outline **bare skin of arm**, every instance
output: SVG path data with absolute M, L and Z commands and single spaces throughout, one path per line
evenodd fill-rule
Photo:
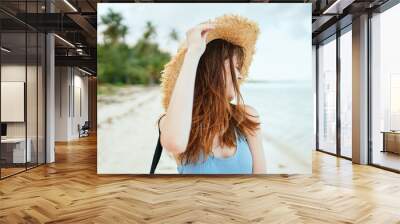
M 175 155 L 181 154 L 186 150 L 189 138 L 191 127 L 195 80 L 197 68 L 201 56 L 204 52 L 206 47 L 206 38 L 208 31 L 215 27 L 211 24 L 200 24 L 190 29 L 186 34 L 186 41 L 187 51 L 170 100 L 165 116 L 160 121 L 160 129 L 161 133 L 160 140 L 162 145 L 166 150 Z
M 262 143 L 262 132 L 261 127 L 255 131 L 254 135 L 250 135 L 246 136 L 252 156 L 253 160 L 253 173 L 256 174 L 265 174 L 266 172 L 266 164 L 263 146 Z M 255 109 L 251 107 L 246 105 L 246 112 L 253 116 L 249 116 L 250 119 L 256 122 L 260 123 L 259 115 Z

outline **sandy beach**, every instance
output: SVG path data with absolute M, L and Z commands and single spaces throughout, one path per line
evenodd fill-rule
M 98 173 L 117 174 L 144 174 L 149 173 L 153 154 L 157 142 L 158 134 L 156 123 L 157 119 L 163 111 L 161 104 L 161 96 L 159 87 L 150 87 L 132 86 L 120 88 L 114 95 L 98 96 Z M 177 173 L 175 161 L 164 152 L 157 168 L 157 173 Z
M 111 94 L 99 94 L 98 100 L 98 173 L 105 174 L 149 174 L 152 158 L 158 137 L 157 120 L 163 111 L 161 104 L 161 92 L 158 86 L 147 87 L 139 86 L 129 86 L 125 87 L 119 87 Z M 263 136 L 263 143 L 267 164 L 266 174 L 288 174 L 311 173 L 311 139 L 308 133 L 311 125 L 306 122 L 302 124 L 297 121 L 303 117 L 308 119 L 309 115 L 299 113 L 296 105 L 270 100 L 259 102 L 252 102 L 259 112 L 265 108 L 274 108 L 274 110 L 269 109 L 261 115 L 266 121 L 262 122 Z M 160 160 L 156 173 L 169 174 L 177 173 L 175 160 L 164 151 Z M 296 115 L 291 117 L 282 115 L 283 112 Z M 258 95 L 253 99 L 260 99 Z M 298 126 L 293 126 L 296 121 Z M 310 147 L 306 146 L 310 141 Z M 250 91 L 245 91 L 253 95 Z

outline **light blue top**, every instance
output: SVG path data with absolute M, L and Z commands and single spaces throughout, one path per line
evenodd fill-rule
M 237 145 L 235 154 L 229 157 L 224 158 L 216 157 L 212 154 L 208 156 L 207 160 L 204 161 L 202 153 L 198 162 L 194 164 L 178 165 L 177 169 L 180 174 L 251 174 L 253 162 L 251 153 L 246 139 L 242 135 L 238 135 L 236 139 Z

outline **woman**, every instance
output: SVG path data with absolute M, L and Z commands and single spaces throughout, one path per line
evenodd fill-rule
M 197 25 L 186 33 L 185 54 L 173 87 L 172 93 L 168 96 L 166 112 L 159 120 L 160 140 L 162 147 L 173 155 L 177 163 L 179 174 L 240 174 L 265 173 L 265 163 L 259 117 L 254 108 L 243 104 L 238 83 L 242 81 L 243 76 L 239 72 L 243 70 L 244 63 L 249 64 L 243 47 L 232 43 L 224 39 L 214 37 L 212 41 L 207 41 L 208 34 L 221 29 L 222 24 L 208 22 Z M 236 100 L 236 104 L 232 104 L 231 100 Z

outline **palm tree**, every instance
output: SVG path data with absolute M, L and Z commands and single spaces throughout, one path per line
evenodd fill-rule
M 169 36 L 170 40 L 178 42 L 180 38 L 179 37 L 178 33 L 176 29 L 172 28 L 172 29 L 169 34 Z
M 146 25 L 145 31 L 143 35 L 143 39 L 145 39 L 147 41 L 151 39 L 157 35 L 156 33 L 156 29 L 152 22 L 147 20 Z
M 121 14 L 115 12 L 111 9 L 109 9 L 108 13 L 105 15 L 101 17 L 101 23 L 105 25 L 106 27 L 105 31 L 103 31 L 103 32 L 105 39 L 104 39 L 106 43 L 108 43 L 115 44 L 125 40 L 124 39 L 125 37 L 128 32 L 128 27 L 122 23 L 123 18 Z
M 145 54 L 152 51 L 154 47 L 155 43 L 152 42 L 152 40 L 157 34 L 156 28 L 155 27 L 151 21 L 147 21 L 146 23 L 145 30 L 141 38 L 138 40 L 136 45 L 137 47 L 138 52 L 140 52 L 140 54 Z

